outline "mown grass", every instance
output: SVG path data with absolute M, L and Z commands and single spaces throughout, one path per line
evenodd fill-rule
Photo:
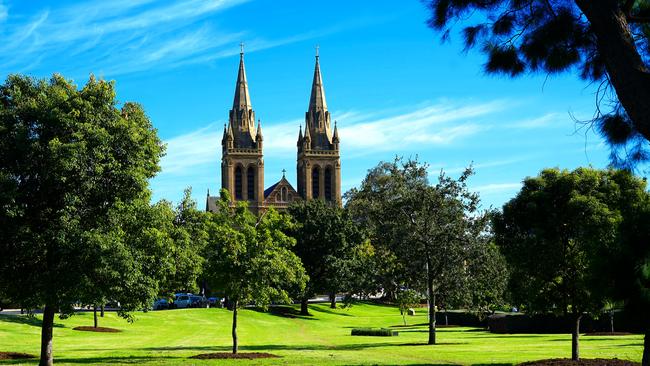
M 55 363 L 62 365 L 96 364 L 111 365 L 231 365 L 323 364 L 342 365 L 442 365 L 452 364 L 475 365 L 510 365 L 531 360 L 570 356 L 570 334 L 539 335 L 531 334 L 496 335 L 479 329 L 467 328 L 447 328 L 438 330 L 438 345 L 426 346 L 426 313 L 407 318 L 412 326 L 400 327 L 403 320 L 395 307 L 367 304 L 358 304 L 349 309 L 330 310 L 325 304 L 310 305 L 311 317 L 246 310 L 240 311 L 239 324 L 240 351 L 268 352 L 283 357 L 276 359 L 244 360 L 192 360 L 187 357 L 202 353 L 230 351 L 231 312 L 224 309 L 193 309 L 149 312 L 136 314 L 136 320 L 132 325 L 110 312 L 100 319 L 100 326 L 119 328 L 121 333 L 94 333 L 71 330 L 75 326 L 92 325 L 92 313 L 83 313 L 66 320 L 55 319 L 54 341 Z M 37 355 L 39 351 L 40 321 L 0 314 L 0 351 L 26 352 Z M 584 358 L 616 358 L 640 361 L 643 337 L 639 335 L 610 337 L 604 336 L 581 337 L 581 353 Z M 363 337 L 350 335 L 351 329 L 361 327 L 393 327 L 399 330 L 398 337 Z M 0 365 L 9 364 L 37 364 L 37 361 L 0 361 Z

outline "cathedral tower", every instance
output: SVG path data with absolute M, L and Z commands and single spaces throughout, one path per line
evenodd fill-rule
M 224 128 L 222 143 L 222 188 L 228 189 L 233 201 L 248 201 L 249 206 L 253 212 L 257 213 L 263 205 L 264 199 L 264 174 L 263 151 L 263 140 L 261 124 L 260 120 L 255 129 L 255 115 L 251 104 L 244 64 L 244 54 L 242 48 L 233 105 L 229 115 L 229 122 Z
M 321 199 L 341 205 L 341 180 L 338 129 L 337 131 L 336 121 L 332 131 L 330 116 L 327 107 L 319 62 L 319 57 L 317 53 L 308 111 L 305 117 L 305 131 L 300 130 L 297 145 L 297 165 L 298 193 L 304 199 Z

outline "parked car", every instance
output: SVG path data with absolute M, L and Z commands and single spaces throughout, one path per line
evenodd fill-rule
M 188 308 L 191 306 L 192 302 L 191 298 L 191 294 L 176 294 L 175 297 L 173 304 L 174 304 L 173 308 Z
M 190 295 L 191 305 L 189 306 L 196 308 L 203 307 L 207 307 L 207 299 L 203 296 L 194 295 Z
M 153 305 L 153 310 L 159 310 L 168 309 L 169 307 L 169 303 L 167 299 L 161 299 L 163 298 L 155 300 L 155 301 Z
M 219 307 L 219 308 L 223 307 L 224 300 L 223 298 L 215 297 L 211 297 L 207 299 L 207 300 L 210 307 Z

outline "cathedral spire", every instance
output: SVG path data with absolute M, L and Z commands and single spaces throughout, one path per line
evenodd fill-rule
M 263 140 L 262 129 L 261 125 L 261 121 L 259 118 L 258 120 L 257 132 L 256 136 L 257 138 L 255 139 L 260 141 Z
M 309 112 L 320 110 L 327 111 L 327 106 L 325 96 L 324 88 L 320 69 L 319 60 L 318 47 L 316 53 L 315 59 L 316 58 L 314 74 L 309 105 Z
M 241 46 L 240 59 L 239 68 L 234 99 L 233 106 L 233 110 L 242 109 L 247 110 L 252 109 L 248 87 L 244 63 L 243 43 L 239 46 Z

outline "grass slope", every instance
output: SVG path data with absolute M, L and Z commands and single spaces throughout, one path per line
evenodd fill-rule
M 438 345 L 424 345 L 427 339 L 424 313 L 407 319 L 418 326 L 399 327 L 399 337 L 350 337 L 351 327 L 390 327 L 402 324 L 402 319 L 395 307 L 359 303 L 350 309 L 331 310 L 324 304 L 310 306 L 311 317 L 292 317 L 249 310 L 240 311 L 239 321 L 240 352 L 268 352 L 283 357 L 278 359 L 244 360 L 192 360 L 187 357 L 202 353 L 229 351 L 231 346 L 230 330 L 232 313 L 224 309 L 191 309 L 137 313 L 135 323 L 130 324 L 111 313 L 100 319 L 100 325 L 120 329 L 121 333 L 98 333 L 74 331 L 72 327 L 92 325 L 92 313 L 83 313 L 66 320 L 55 319 L 54 342 L 55 364 L 85 364 L 124 365 L 140 364 L 149 365 L 274 365 L 281 364 L 386 365 L 391 364 L 408 365 L 441 364 L 494 365 L 503 366 L 536 359 L 570 357 L 570 334 L 546 335 L 497 335 L 471 328 L 447 328 L 438 330 Z M 40 320 L 21 317 L 0 315 L 0 350 L 39 354 Z M 640 361 L 643 340 L 641 335 L 611 337 L 581 337 L 581 355 L 585 358 L 617 358 Z M 14 360 L 0 361 L 0 365 L 11 364 L 37 365 L 37 361 Z

